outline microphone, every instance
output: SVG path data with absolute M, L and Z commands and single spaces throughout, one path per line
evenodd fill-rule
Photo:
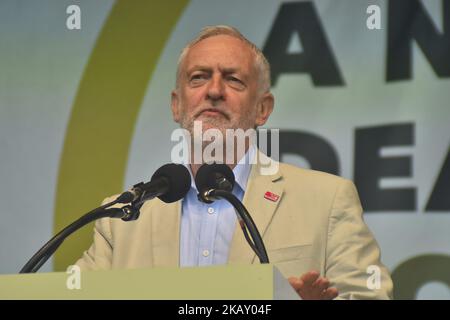
M 223 190 L 223 191 L 232 192 L 234 186 L 235 180 L 234 174 L 231 169 L 227 166 L 223 164 L 211 163 L 213 164 L 205 164 L 201 166 L 197 172 L 195 179 L 195 183 L 198 191 L 199 191 L 199 196 L 201 201 L 207 203 L 211 203 L 220 198 L 215 198 L 207 192 L 212 189 Z
M 149 182 L 145 183 L 142 182 L 134 185 L 132 189 L 121 194 L 118 199 L 120 203 L 132 203 L 133 206 L 142 206 L 143 203 L 156 197 L 166 203 L 171 203 L 182 199 L 187 193 L 191 185 L 191 177 L 187 168 L 180 164 L 169 163 L 161 167 L 154 173 Z
M 232 190 L 235 182 L 235 178 L 231 169 L 227 165 L 214 163 L 212 164 L 205 164 L 201 166 L 197 172 L 195 179 L 196 186 L 199 192 L 198 197 L 199 200 L 206 203 L 211 203 L 222 198 L 228 201 L 236 210 L 241 228 L 248 243 L 258 257 L 261 263 L 269 263 L 268 256 L 260 234 L 253 220 L 245 207 L 237 197 L 232 194 Z M 247 232 L 247 228 L 250 233 L 253 243 Z
M 37 272 L 40 267 L 45 263 L 58 248 L 68 236 L 87 224 L 100 218 L 108 217 L 113 218 L 120 218 L 124 221 L 130 221 L 135 220 L 139 217 L 139 213 L 140 208 L 144 202 L 157 197 L 166 203 L 170 203 L 179 200 L 185 196 L 189 189 L 191 184 L 191 177 L 187 168 L 182 165 L 170 164 L 166 164 L 158 169 L 153 175 L 150 182 L 144 183 L 140 183 L 134 186 L 131 191 L 127 191 L 121 194 L 118 198 L 111 202 L 103 205 L 89 212 L 65 228 L 57 234 L 42 247 L 33 256 L 19 272 L 24 273 Z M 125 204 L 132 203 L 121 208 L 116 207 L 110 208 L 114 205 L 120 203 Z

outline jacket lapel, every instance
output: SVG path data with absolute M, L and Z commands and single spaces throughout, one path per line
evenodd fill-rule
M 275 174 L 265 175 L 261 175 L 261 163 L 259 160 L 252 168 L 245 193 L 243 203 L 252 217 L 259 232 L 264 241 L 264 234 L 270 224 L 283 195 L 283 190 L 282 177 L 279 169 Z M 233 264 L 246 264 L 260 262 L 248 244 L 238 223 L 237 222 L 231 245 L 228 263 Z M 265 198 L 266 191 L 278 196 L 276 202 Z M 267 163 L 268 157 L 258 151 L 258 159 L 264 159 L 263 163 Z
M 179 267 L 179 256 L 180 248 L 179 243 L 181 212 L 181 200 L 176 202 L 168 204 L 158 201 L 152 211 L 152 228 L 151 233 L 153 264 L 154 267 Z
M 267 163 L 269 157 L 258 151 L 258 160 L 263 159 L 252 166 L 243 201 L 244 205 L 247 209 L 255 223 L 256 226 L 264 240 L 264 234 L 270 224 L 283 195 L 283 189 L 282 176 L 278 169 L 276 173 L 269 175 L 265 175 L 261 174 L 262 167 L 261 163 Z M 179 267 L 180 245 L 181 200 L 171 204 L 167 204 L 155 199 L 155 204 L 151 211 L 152 218 L 151 233 L 153 267 Z M 237 222 L 230 248 L 228 263 L 233 264 L 248 264 L 258 262 L 258 259 L 248 244 L 238 223 Z M 279 197 L 276 201 L 272 201 L 264 197 L 267 191 Z

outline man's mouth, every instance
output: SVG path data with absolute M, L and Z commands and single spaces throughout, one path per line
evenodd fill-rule
M 228 117 L 226 114 L 215 108 L 209 108 L 200 112 L 197 116 L 198 117 L 202 115 L 204 116 L 213 117 L 226 117 L 224 118 L 228 119 Z

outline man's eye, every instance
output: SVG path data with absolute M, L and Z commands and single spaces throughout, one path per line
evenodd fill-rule
M 191 77 L 191 81 L 196 80 L 201 80 L 206 78 L 206 76 L 202 74 L 196 74 L 192 76 Z
M 243 82 L 239 79 L 235 77 L 230 76 L 229 79 L 231 81 L 241 83 Z
M 233 76 L 229 76 L 227 79 L 227 80 L 231 87 L 236 89 L 241 90 L 245 88 L 246 87 L 243 81 L 238 78 L 237 78 Z

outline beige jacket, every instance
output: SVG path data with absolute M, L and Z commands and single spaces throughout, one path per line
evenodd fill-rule
M 278 172 L 271 175 L 261 175 L 261 164 L 253 164 L 243 202 L 251 215 L 264 241 L 270 262 L 277 266 L 285 277 L 298 276 L 310 270 L 316 270 L 329 279 L 332 286 L 339 290 L 339 298 L 350 299 L 387 299 L 392 297 L 392 283 L 388 270 L 380 263 L 380 251 L 375 239 L 362 218 L 362 210 L 356 189 L 352 182 L 336 176 L 320 172 L 302 169 L 289 165 L 280 163 Z M 163 203 L 158 198 L 144 203 L 138 220 L 131 222 L 125 222 L 119 219 L 105 218 L 97 221 L 94 231 L 94 243 L 76 263 L 83 270 L 179 266 L 181 201 L 170 204 Z M 260 262 L 247 243 L 240 228 L 236 227 L 229 253 L 229 264 L 247 264 Z M 369 289 L 367 285 L 370 275 L 367 268 L 371 266 L 378 266 L 380 271 L 381 289 Z M 279 196 L 277 201 L 267 200 L 264 196 L 267 191 Z M 260 157 L 267 157 L 260 153 Z

